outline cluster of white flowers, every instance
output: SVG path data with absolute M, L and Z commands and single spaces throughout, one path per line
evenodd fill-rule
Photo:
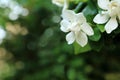
M 7 15 L 8 16 L 10 20 L 14 20 L 18 19 L 20 15 L 23 16 L 27 16 L 29 12 L 28 11 L 27 9 L 22 7 L 19 3 L 14 0 L 0 0 L 0 8 L 5 9 L 5 15 L 4 13 L 2 14 L 6 16 Z M 1 44 L 6 36 L 6 32 L 2 27 L 0 24 L 0 44 Z
M 53 0 L 53 3 L 59 6 L 63 6 L 62 17 L 63 19 L 60 24 L 61 24 L 61 25 L 60 29 L 64 32 L 70 32 L 66 35 L 66 39 L 68 43 L 68 44 L 72 44 L 75 41 L 80 45 L 83 47 L 88 43 L 88 40 L 87 35 L 90 36 L 94 35 L 94 32 L 91 26 L 88 24 L 86 19 L 83 13 L 82 12 L 78 13 L 73 12 L 75 11 L 69 10 L 68 9 L 68 0 Z M 101 12 L 97 14 L 93 20 L 95 23 L 100 24 L 105 24 L 106 22 L 105 29 L 108 34 L 109 33 L 110 33 L 118 27 L 118 19 L 120 22 L 120 0 L 98 0 L 98 5 L 102 10 Z
M 98 24 L 102 24 L 106 23 L 105 28 L 105 29 L 107 33 L 110 33 L 118 27 L 118 25 L 117 18 L 120 22 L 120 0 L 98 0 L 98 6 L 102 9 L 101 13 L 97 14 L 94 19 L 93 21 Z
M 8 15 L 9 19 L 14 20 L 18 19 L 20 15 L 25 16 L 27 16 L 29 12 L 28 11 L 26 8 L 24 8 L 18 3 L 14 0 L 0 0 L 0 7 L 3 8 L 9 8 L 10 10 L 9 14 Z
M 92 29 L 88 23 L 87 24 L 86 19 L 83 14 L 84 13 L 80 13 L 76 14 L 74 11 L 70 10 L 64 10 L 62 14 L 63 21 L 62 19 L 61 24 L 61 30 L 64 32 L 70 32 L 66 35 L 66 39 L 68 43 L 68 44 L 72 44 L 76 39 L 76 42 L 82 46 L 82 47 L 86 45 L 88 41 L 87 35 L 90 36 L 94 34 L 94 33 Z

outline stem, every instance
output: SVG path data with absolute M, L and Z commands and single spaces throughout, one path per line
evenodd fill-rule
M 83 5 L 83 2 L 80 2 L 74 10 L 76 13 L 80 10 Z
M 63 11 L 67 9 L 69 5 L 68 0 L 64 0 L 64 2 Z

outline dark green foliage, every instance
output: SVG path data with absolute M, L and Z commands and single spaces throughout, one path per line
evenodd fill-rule
M 8 39 L 5 41 L 3 46 L 5 47 L 7 51 L 11 52 L 14 56 L 8 63 L 14 66 L 17 61 L 23 62 L 24 66 L 24 67 L 20 69 L 13 68 L 15 69 L 15 71 L 14 75 L 10 77 L 6 77 L 5 80 L 107 80 L 106 77 L 111 77 L 110 73 L 120 75 L 120 41 L 120 29 L 115 30 L 112 34 L 108 35 L 104 32 L 102 25 L 97 25 L 92 21 L 94 16 L 97 14 L 97 10 L 96 6 L 98 5 L 94 5 L 92 4 L 96 4 L 96 0 L 89 0 L 88 3 L 86 1 L 82 6 L 82 8 L 77 8 L 78 12 L 81 11 L 84 13 L 87 18 L 87 20 L 93 28 L 96 34 L 90 37 L 89 38 L 89 43 L 86 47 L 82 48 L 77 45 L 76 43 L 73 45 L 68 45 L 65 39 L 65 34 L 59 30 L 60 26 L 59 24 L 60 20 L 61 8 L 59 8 L 54 5 L 50 2 L 52 0 L 18 0 L 18 2 L 26 7 L 30 10 L 30 14 L 26 17 L 21 17 L 16 21 L 12 23 L 18 23 L 23 26 L 27 28 L 29 33 L 28 34 L 24 36 L 18 35 L 16 36 L 12 39 Z M 56 19 L 57 16 L 58 21 L 54 21 L 54 17 Z M 119 80 L 120 79 L 115 76 L 112 78 L 118 78 L 115 80 Z M 78 0 L 78 2 L 81 1 L 85 1 L 87 0 Z M 4 22 L 0 20 L 0 23 Z M 72 5 L 76 5 L 76 2 L 75 4 Z M 7 19 L 6 22 L 8 21 Z

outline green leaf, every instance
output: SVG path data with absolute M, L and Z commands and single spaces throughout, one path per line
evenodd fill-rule
M 101 50 L 104 45 L 104 39 L 102 37 L 99 41 L 95 42 L 91 42 L 89 43 L 91 46 L 92 50 L 94 50 L 98 52 Z
M 89 37 L 90 40 L 95 41 L 99 41 L 101 37 L 101 34 L 98 28 L 96 28 L 98 27 L 94 28 L 94 35 Z
M 90 51 L 91 49 L 90 45 L 88 44 L 84 47 L 82 47 L 77 43 L 75 41 L 74 46 L 74 53 L 77 54 L 78 54 Z
M 83 2 L 87 2 L 89 0 L 71 0 L 71 1 L 76 3 Z
M 104 25 L 98 24 L 97 25 L 98 29 L 102 32 L 105 32 Z
M 86 17 L 87 21 L 91 23 L 93 22 L 93 19 L 97 11 L 95 10 L 97 9 L 90 7 L 92 6 L 87 5 L 82 11 L 83 12 L 85 17 Z
M 75 70 L 75 69 L 72 68 L 68 70 L 67 75 L 69 79 L 70 80 L 75 80 L 77 74 Z
M 80 2 L 76 7 L 74 10 L 76 13 L 82 8 L 83 4 L 83 2 Z

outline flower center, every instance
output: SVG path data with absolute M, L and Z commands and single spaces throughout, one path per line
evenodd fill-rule
M 70 31 L 75 32 L 79 32 L 80 30 L 80 28 L 79 23 L 75 22 L 73 23 L 72 23 L 71 27 L 69 29 Z
M 120 4 L 116 1 L 111 1 L 108 5 L 108 11 L 110 16 L 117 16 L 120 6 Z

